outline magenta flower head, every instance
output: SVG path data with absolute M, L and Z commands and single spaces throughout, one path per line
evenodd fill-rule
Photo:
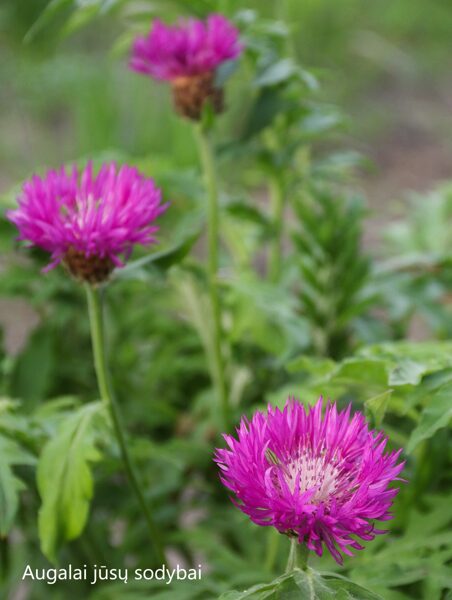
M 385 452 L 387 439 L 383 433 L 369 430 L 363 415 L 358 412 L 351 416 L 349 407 L 339 413 L 335 404 L 328 403 L 322 416 L 322 397 L 314 407 L 307 409 L 298 401 L 289 399 L 282 411 L 269 405 L 267 414 L 256 412 L 250 422 L 244 417 L 237 431 L 237 439 L 229 435 L 224 436 L 230 449 L 217 449 L 215 459 L 221 470 L 221 482 L 235 494 L 234 503 L 258 525 L 273 526 L 281 533 L 294 537 L 321 556 L 325 545 L 337 562 L 342 563 L 341 551 L 352 556 L 351 549 L 363 549 L 356 539 L 371 540 L 378 534 L 386 532 L 375 528 L 373 520 L 390 520 L 389 508 L 399 489 L 387 487 L 398 477 L 405 463 L 397 462 L 401 451 Z
M 92 163 L 88 164 L 81 172 L 74 166 L 70 172 L 63 167 L 59 170 L 51 170 L 42 178 L 36 175 L 26 182 L 18 199 L 19 208 L 7 212 L 7 217 L 19 230 L 19 239 L 41 248 L 51 254 L 51 260 L 46 270 L 52 269 L 61 261 L 76 278 L 94 284 L 104 281 L 116 267 L 122 266 L 136 244 L 147 245 L 156 242 L 154 234 L 158 229 L 154 221 L 168 206 L 161 203 L 161 192 L 151 178 L 144 177 L 135 168 L 127 166 L 118 167 L 113 163 L 103 165 L 96 176 L 93 172 Z
M 184 20 L 173 26 L 168 26 L 156 19 L 147 37 L 138 37 L 134 43 L 129 68 L 158 80 L 168 81 L 172 84 L 175 106 L 178 112 L 189 119 L 199 120 L 206 102 L 210 100 L 216 112 L 221 112 L 223 105 L 223 90 L 215 86 L 215 72 L 222 63 L 237 58 L 242 51 L 238 31 L 223 15 L 211 14 L 205 22 L 195 19 Z

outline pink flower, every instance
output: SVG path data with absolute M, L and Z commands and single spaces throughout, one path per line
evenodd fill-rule
M 123 266 L 123 259 L 129 256 L 135 244 L 147 245 L 155 242 L 154 233 L 159 229 L 153 222 L 168 206 L 161 203 L 161 193 L 152 179 L 144 177 L 135 168 L 127 166 L 118 167 L 113 163 L 103 165 L 97 175 L 93 174 L 92 164 L 90 162 L 81 172 L 74 166 L 69 173 L 63 166 L 59 171 L 51 170 L 42 178 L 36 175 L 26 182 L 18 199 L 19 208 L 7 212 L 7 217 L 19 230 L 19 240 L 27 241 L 31 245 L 38 246 L 51 254 L 51 261 L 46 270 L 51 269 L 62 260 L 73 274 L 84 279 L 91 280 L 79 271 L 80 261 L 86 266 L 87 260 L 90 267 L 110 272 L 116 266 Z
M 321 557 L 324 544 L 338 563 L 342 563 L 341 551 L 352 556 L 351 549 L 363 549 L 353 536 L 369 541 L 384 531 L 375 528 L 373 520 L 391 520 L 389 510 L 399 488 L 388 488 L 389 484 L 397 479 L 405 463 L 397 463 L 401 451 L 385 452 L 387 439 L 383 433 L 369 430 L 363 415 L 358 412 L 350 417 L 350 406 L 339 413 L 335 404 L 327 403 L 323 417 L 321 397 L 314 407 L 306 410 L 300 402 L 290 398 L 282 411 L 269 406 L 267 415 L 257 411 L 250 422 L 244 417 L 237 431 L 237 439 L 228 435 L 224 436 L 230 449 L 217 449 L 215 459 L 221 470 L 221 482 L 233 492 L 236 498 L 233 502 L 258 525 L 275 527 L 279 532 L 295 537 Z
M 213 71 L 221 64 L 226 61 L 237 58 L 243 49 L 238 40 L 238 31 L 224 16 L 217 14 L 211 14 L 205 22 L 194 19 L 183 21 L 174 26 L 168 26 L 158 20 L 154 21 L 152 29 L 146 37 L 138 37 L 134 42 L 130 66 L 135 71 L 149 75 L 155 79 L 171 81 L 183 77 L 190 77 Z

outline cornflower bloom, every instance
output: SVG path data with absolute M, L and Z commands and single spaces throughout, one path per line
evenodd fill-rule
M 321 397 L 313 407 L 307 409 L 299 402 L 289 398 L 283 410 L 269 406 L 266 414 L 256 412 L 250 422 L 244 417 L 237 431 L 237 438 L 230 435 L 224 435 L 229 449 L 217 449 L 215 459 L 221 471 L 221 481 L 235 495 L 234 504 L 259 525 L 275 527 L 279 532 L 287 535 L 321 556 L 325 545 L 336 561 L 342 563 L 341 552 L 352 556 L 352 549 L 363 549 L 357 538 L 370 541 L 378 534 L 386 532 L 375 527 L 374 520 L 385 521 L 391 518 L 389 509 L 399 489 L 388 486 L 398 478 L 405 463 L 398 461 L 401 451 L 385 452 L 387 438 L 384 433 L 370 430 L 360 411 L 351 416 L 351 406 L 339 412 L 335 404 L 328 403 L 322 416 L 323 401 Z
M 92 163 L 88 164 L 81 172 L 75 165 L 69 172 L 64 166 L 58 170 L 51 170 L 42 178 L 36 175 L 26 182 L 18 199 L 18 208 L 7 212 L 7 217 L 19 230 L 19 239 L 50 253 L 51 259 L 45 270 L 51 269 L 62 262 L 73 276 L 82 281 L 94 284 L 100 283 L 107 279 L 115 267 L 122 267 L 136 244 L 149 245 L 156 241 L 154 235 L 158 228 L 154 221 L 168 208 L 161 201 L 161 191 L 156 186 L 153 180 L 140 174 L 137 169 L 125 165 L 118 168 L 115 163 L 103 164 L 97 175 L 93 173 Z
M 171 83 L 176 110 L 183 116 L 193 120 L 199 120 L 205 105 L 209 100 L 217 114 L 223 110 L 224 100 L 223 89 L 216 85 L 215 78 L 218 67 L 225 62 L 237 58 L 242 50 L 237 29 L 221 14 L 210 14 L 205 21 L 194 19 L 182 20 L 176 25 L 168 26 L 157 19 L 146 37 L 137 37 L 133 45 L 130 67 L 134 71 L 148 75 L 154 79 Z

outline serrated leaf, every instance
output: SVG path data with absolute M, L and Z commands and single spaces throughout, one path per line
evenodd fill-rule
M 446 385 L 441 388 L 428 399 L 428 404 L 422 411 L 418 425 L 413 431 L 409 440 L 406 450 L 408 453 L 412 452 L 421 441 L 431 438 L 439 429 L 447 426 L 452 417 L 452 385 Z
M 103 409 L 102 403 L 96 402 L 82 407 L 65 419 L 61 424 L 55 436 L 45 446 L 38 464 L 37 478 L 38 488 L 42 501 L 38 519 L 39 536 L 43 553 L 54 563 L 59 545 L 64 541 L 75 539 L 82 532 L 88 517 L 90 501 L 93 494 L 93 480 L 90 465 L 101 457 L 96 445 L 95 421 Z
M 309 568 L 305 571 L 296 569 L 290 573 L 286 574 L 270 583 L 258 585 L 243 592 L 229 592 L 221 596 L 219 600 L 293 600 L 297 599 L 316 600 L 382 600 L 380 596 L 345 578 L 334 574 L 321 574 Z

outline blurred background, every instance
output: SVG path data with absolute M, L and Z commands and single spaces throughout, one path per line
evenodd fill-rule
M 347 145 L 364 153 L 372 163 L 360 179 L 379 221 L 391 212 L 392 201 L 403 197 L 405 190 L 426 191 L 435 181 L 452 176 L 452 126 L 450 118 L 452 94 L 450 39 L 452 35 L 452 4 L 447 0 L 431 0 L 427 10 L 424 0 L 381 0 L 367 4 L 359 0 L 291 0 L 286 3 L 246 2 L 246 8 L 257 8 L 262 15 L 287 17 L 292 27 L 293 50 L 304 65 L 318 74 L 322 83 L 320 94 L 324 99 L 340 108 L 349 119 L 342 133 Z M 50 165 L 117 147 L 135 156 L 154 151 L 170 154 L 183 164 L 191 160 L 192 144 L 186 144 L 179 125 L 173 126 L 172 112 L 166 101 L 167 89 L 153 85 L 124 68 L 131 37 L 129 30 L 124 34 L 124 19 L 129 26 L 152 6 L 151 2 L 130 3 L 125 16 L 117 19 L 121 2 L 79 2 L 83 9 L 70 19 L 62 1 L 52 3 L 63 8 L 33 29 L 48 0 L 1 0 L 0 7 L 1 54 L 0 77 L 0 191 L 4 191 L 39 165 Z M 241 3 L 230 0 L 228 8 L 242 9 Z
M 412 192 L 425 193 L 452 176 L 452 92 L 450 39 L 452 35 L 452 6 L 448 0 L 432 0 L 427 11 L 423 0 L 381 0 L 369 4 L 358 0 L 287 0 L 274 7 L 259 1 L 248 1 L 245 8 L 233 0 L 224 2 L 224 12 L 256 9 L 261 17 L 275 18 L 290 24 L 290 52 L 322 82 L 315 95 L 320 101 L 337 108 L 342 122 L 324 145 L 360 152 L 364 158 L 355 174 L 355 186 L 365 194 L 370 209 L 364 223 L 364 245 L 377 249 L 385 246 L 384 235 L 388 224 L 401 216 L 410 216 Z M 180 168 L 190 168 L 197 159 L 190 128 L 173 115 L 168 86 L 155 85 L 127 69 L 128 52 L 134 35 L 146 29 L 155 11 L 155 2 L 112 0 L 53 0 L 1 0 L 0 7 L 0 195 L 11 191 L 11 187 L 38 169 L 92 156 L 127 156 L 130 160 L 144 158 L 152 164 L 174 163 Z M 228 90 L 230 110 L 220 126 L 233 138 L 243 119 L 243 104 L 251 94 L 236 75 Z M 183 1 L 166 4 L 165 15 L 169 21 L 192 7 Z M 22 344 L 23 326 L 16 326 L 10 344 Z M 433 217 L 442 220 L 441 211 L 452 212 L 448 199 Z M 21 306 L 26 321 L 33 323 L 34 316 Z M 10 302 L 2 299 L 3 313 L 11 310 Z M 418 205 L 417 222 L 425 217 Z M 432 239 L 423 250 L 432 250 Z M 423 337 L 419 327 L 414 334 Z

